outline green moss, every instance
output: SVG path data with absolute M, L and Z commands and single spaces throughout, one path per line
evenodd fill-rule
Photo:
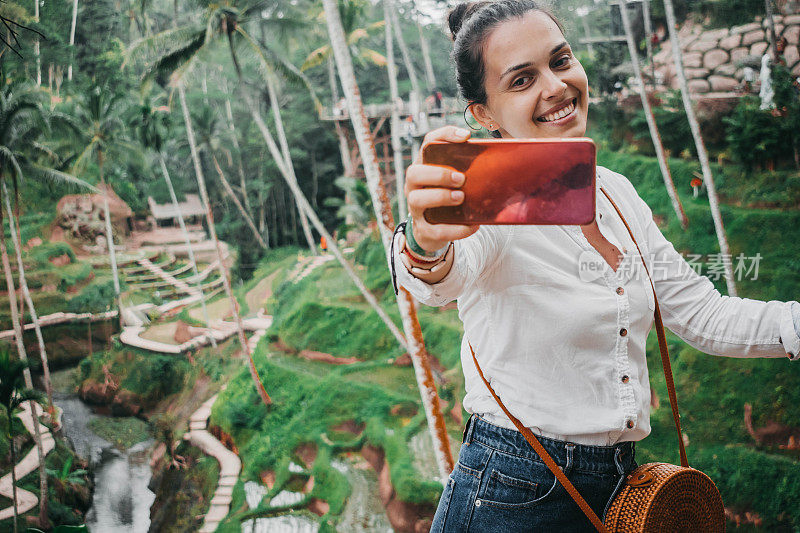
M 92 419 L 89 423 L 89 426 L 94 433 L 113 444 L 118 448 L 123 450 L 127 449 L 151 436 L 150 428 L 147 422 L 133 417 L 100 417 Z

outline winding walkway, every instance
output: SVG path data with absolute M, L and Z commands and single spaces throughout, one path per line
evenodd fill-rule
M 30 473 L 37 469 L 39 464 L 37 447 L 35 445 L 15 466 L 14 471 L 18 482 Z M 17 487 L 17 510 L 20 515 L 34 508 L 38 503 L 38 497 L 31 492 Z M 24 426 L 31 435 L 35 435 L 34 423 L 30 406 L 32 402 L 24 402 L 18 415 Z M 46 426 L 40 423 L 40 432 L 44 454 L 46 455 L 54 448 L 55 444 L 52 434 Z M 0 495 L 13 500 L 12 479 L 11 471 L 0 479 Z M 5 520 L 14 516 L 13 502 L 11 507 L 0 510 L 0 520 Z M 41 406 L 33 401 L 39 417 L 43 412 Z
M 183 438 L 209 455 L 217 459 L 220 465 L 220 474 L 218 484 L 210 503 L 209 508 L 204 517 L 203 525 L 199 531 L 203 533 L 210 533 L 216 530 L 220 523 L 229 513 L 233 490 L 242 467 L 240 458 L 236 454 L 229 450 L 211 434 L 206 430 L 212 407 L 218 395 L 214 395 L 208 400 L 190 417 L 189 430 Z

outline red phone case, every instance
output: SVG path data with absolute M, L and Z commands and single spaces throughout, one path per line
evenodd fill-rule
M 556 138 L 551 139 L 486 139 L 472 140 L 462 143 L 435 142 L 426 145 L 423 151 L 423 163 L 446 167 L 465 174 L 465 182 L 461 189 L 465 194 L 465 200 L 459 206 L 445 206 L 427 209 L 424 214 L 428 223 L 471 224 L 586 225 L 595 219 L 596 171 L 596 146 L 590 138 Z

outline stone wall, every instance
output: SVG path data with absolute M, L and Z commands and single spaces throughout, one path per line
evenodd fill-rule
M 690 93 L 729 93 L 741 90 L 744 66 L 749 65 L 755 70 L 754 91 L 759 87 L 758 76 L 761 58 L 769 46 L 766 20 L 757 20 L 751 23 L 726 29 L 705 30 L 698 24 L 688 21 L 681 27 L 678 34 L 683 53 L 684 68 Z M 800 76 L 800 55 L 798 48 L 800 37 L 800 14 L 774 16 L 777 39 L 785 36 L 787 44 L 784 54 L 786 64 L 796 76 Z M 656 78 L 661 80 L 665 88 L 679 88 L 669 40 L 665 40 L 654 57 Z

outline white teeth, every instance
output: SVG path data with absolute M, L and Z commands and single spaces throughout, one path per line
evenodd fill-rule
M 566 116 L 572 112 L 575 108 L 575 104 L 571 102 L 568 106 L 554 113 L 547 115 L 543 117 L 540 117 L 539 121 L 548 122 L 562 118 Z

